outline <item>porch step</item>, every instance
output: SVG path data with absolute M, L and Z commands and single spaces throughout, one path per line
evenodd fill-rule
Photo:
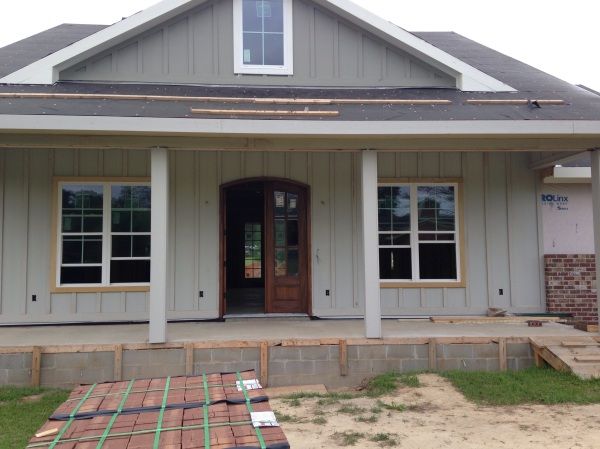
M 600 337 L 583 337 L 566 340 L 555 338 L 549 338 L 538 337 L 530 339 L 535 355 L 536 364 L 540 366 L 544 361 L 554 368 L 559 371 L 571 372 L 581 378 L 585 379 L 596 378 L 600 378 Z

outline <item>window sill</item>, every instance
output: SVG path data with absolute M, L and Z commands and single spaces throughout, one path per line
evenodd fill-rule
M 51 289 L 51 293 L 106 293 L 117 292 L 115 293 L 124 292 L 137 292 L 144 293 L 150 291 L 150 286 L 121 286 L 99 287 L 80 287 L 74 286 L 72 287 L 54 287 Z
M 394 289 L 401 288 L 405 289 L 418 288 L 466 288 L 466 281 L 459 281 L 457 282 L 380 282 L 380 287 L 383 289 Z

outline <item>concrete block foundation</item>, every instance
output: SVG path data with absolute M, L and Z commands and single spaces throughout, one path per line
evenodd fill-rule
M 65 347 L 64 352 L 56 346 L 47 351 L 41 348 L 41 360 L 38 368 L 32 366 L 33 352 L 0 354 L 0 385 L 13 385 L 22 386 L 35 384 L 36 378 L 34 371 L 39 372 L 40 386 L 68 388 L 81 384 L 122 380 L 217 373 L 253 370 L 269 377 L 261 380 L 270 386 L 325 384 L 329 389 L 357 385 L 365 379 L 391 371 L 407 373 L 434 370 L 473 370 L 492 371 L 499 370 L 501 365 L 498 340 L 492 338 L 460 343 L 422 339 L 410 339 L 405 343 L 367 341 L 363 344 L 347 344 L 347 353 L 343 353 L 339 344 L 312 345 L 271 343 L 270 346 L 259 342 L 231 343 L 232 347 L 226 347 L 230 342 L 223 342 L 209 348 L 206 343 L 185 343 L 160 346 L 120 345 L 114 348 Z M 508 341 L 505 366 L 511 370 L 525 369 L 533 365 L 533 354 L 529 343 L 521 341 Z M 265 367 L 261 367 L 261 359 L 269 361 Z

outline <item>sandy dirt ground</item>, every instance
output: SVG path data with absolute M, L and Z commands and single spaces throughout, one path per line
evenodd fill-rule
M 401 404 L 407 407 L 404 411 L 384 409 L 377 414 L 377 399 L 361 398 L 330 404 L 318 404 L 318 399 L 301 399 L 299 405 L 280 399 L 271 399 L 274 411 L 288 416 L 289 421 L 282 424 L 292 449 L 312 449 L 341 447 L 343 442 L 339 434 L 345 432 L 361 433 L 354 447 L 365 448 L 393 447 L 416 449 L 467 449 L 526 448 L 595 449 L 600 448 L 600 405 L 584 406 L 565 405 L 555 406 L 485 407 L 470 403 L 446 380 L 434 374 L 420 375 L 421 388 L 400 388 L 394 396 L 379 398 L 387 405 Z M 369 441 L 377 434 L 388 440 L 379 442 Z M 368 419 L 373 416 L 372 422 L 357 422 L 360 417 Z

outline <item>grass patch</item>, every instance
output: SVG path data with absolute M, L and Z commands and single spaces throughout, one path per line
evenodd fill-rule
M 0 409 L 0 449 L 12 449 L 25 447 L 29 440 L 61 403 L 67 399 L 69 392 L 57 390 L 6 387 L 8 388 L 0 388 L 0 401 L 2 405 Z M 34 400 L 23 401 L 26 397 L 40 396 Z
M 375 415 L 365 416 L 360 416 L 356 418 L 355 419 L 356 422 L 367 423 L 374 423 L 378 422 L 379 418 L 379 416 L 374 414 Z
M 301 402 L 299 398 L 291 398 L 293 399 L 289 399 L 283 400 L 290 406 L 296 408 L 301 406 Z
M 497 406 L 527 404 L 595 404 L 600 403 L 600 379 L 588 380 L 582 380 L 570 373 L 563 373 L 550 369 L 531 368 L 526 370 L 514 372 L 469 372 L 455 371 L 442 373 L 454 386 L 464 394 L 467 399 L 479 404 Z
M 354 446 L 361 440 L 365 438 L 365 434 L 361 433 L 347 431 L 345 432 L 337 432 L 333 434 L 331 438 L 340 446 Z
M 365 394 L 370 397 L 378 397 L 391 394 L 401 385 L 408 387 L 415 388 L 421 386 L 417 375 L 413 374 L 404 374 L 392 372 L 377 376 L 368 381 L 364 388 Z
M 369 438 L 370 441 L 379 443 L 380 448 L 381 447 L 390 447 L 397 446 L 398 442 L 394 439 L 394 435 L 387 433 L 379 433 L 375 435 L 374 435 Z
M 353 405 L 347 404 L 340 407 L 337 411 L 337 413 L 341 413 L 351 415 L 359 415 L 367 411 L 366 410 L 365 408 L 360 407 Z
M 316 416 L 312 421 L 313 424 L 319 425 L 323 425 L 327 424 L 328 421 L 327 420 L 324 416 Z
M 276 420 L 277 418 L 278 423 L 300 423 L 304 422 L 304 419 L 297 416 L 281 413 L 275 412 Z
M 379 407 L 386 410 L 399 412 L 403 412 L 407 410 L 407 406 L 393 402 L 390 404 L 386 403 L 382 401 L 378 400 L 377 405 L 378 403 L 378 408 Z

